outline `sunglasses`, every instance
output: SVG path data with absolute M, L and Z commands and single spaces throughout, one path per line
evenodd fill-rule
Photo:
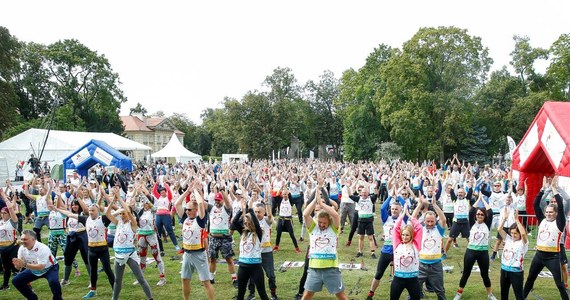
M 190 212 L 194 210 L 192 208 L 188 208 L 184 210 L 187 212 Z
M 485 214 L 479 213 L 475 214 L 478 216 L 485 216 Z

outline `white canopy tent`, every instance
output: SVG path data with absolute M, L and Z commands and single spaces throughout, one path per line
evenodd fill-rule
M 18 162 L 23 161 L 27 162 L 33 152 L 38 156 L 42 149 L 42 145 L 48 136 L 41 160 L 46 161 L 52 166 L 55 164 L 61 164 L 63 159 L 79 148 L 93 139 L 102 140 L 117 150 L 122 151 L 132 151 L 136 150 L 151 151 L 150 147 L 118 135 L 113 133 L 83 132 L 63 131 L 51 130 L 47 136 L 48 129 L 36 129 L 32 128 L 0 143 L 0 156 L 6 158 L 10 176 L 13 176 Z M 26 165 L 25 170 L 30 168 Z
M 151 154 L 151 157 L 155 158 L 159 158 L 163 157 L 168 158 L 175 158 L 177 162 L 185 163 L 190 161 L 199 162 L 202 158 L 201 156 L 190 151 L 185 148 L 181 143 L 177 137 L 175 133 L 173 133 L 172 137 L 166 146 L 162 149 L 155 153 Z

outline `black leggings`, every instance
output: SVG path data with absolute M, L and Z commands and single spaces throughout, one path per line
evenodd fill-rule
M 308 272 L 309 258 L 309 251 L 310 247 L 307 247 L 307 251 L 305 257 L 305 265 L 304 263 L 303 273 L 301 278 L 299 287 L 298 292 L 299 295 L 303 295 L 305 289 L 304 288 L 307 277 Z
M 89 267 L 88 252 L 88 239 L 86 231 L 72 233 L 68 233 L 66 238 L 67 240 L 66 247 L 64 251 L 64 263 L 65 267 L 64 272 L 64 279 L 69 280 L 71 270 L 71 266 L 75 258 L 78 251 L 80 251 L 81 257 L 84 262 L 88 272 L 90 274 L 91 271 Z
M 420 300 L 420 286 L 419 282 L 418 277 L 408 278 L 401 278 L 395 276 L 391 282 L 390 295 L 390 300 L 396 300 L 400 299 L 400 297 L 404 289 L 408 290 L 409 295 L 409 299 L 414 300 Z
M 19 246 L 15 244 L 10 246 L 9 246 L 2 250 L 0 250 L 0 255 L 3 268 L 3 285 L 1 286 L 8 286 L 9 284 L 9 280 L 13 270 L 15 270 L 12 261 L 13 258 L 17 257 Z
M 381 279 L 385 271 L 393 260 L 393 254 L 389 254 L 382 252 L 381 252 L 379 260 L 378 260 L 376 273 L 374 277 L 374 279 L 379 280 Z
M 292 220 L 290 216 L 289 219 L 285 219 L 279 218 L 277 225 L 277 232 L 276 243 L 275 241 L 276 246 L 279 246 L 282 232 L 284 230 L 288 232 L 291 238 L 295 248 L 298 248 L 297 240 L 296 240 L 292 223 Z
M 277 196 L 272 198 L 272 208 L 271 206 L 272 211 L 272 215 L 275 216 L 277 211 L 280 206 L 282 199 L 282 197 L 281 196 Z
M 302 194 L 297 198 L 291 198 L 290 200 L 291 204 L 295 206 L 297 211 L 297 213 L 299 220 L 300 223 L 303 223 L 303 209 L 302 209 L 304 197 L 303 198 L 303 194 Z
M 115 277 L 110 264 L 110 257 L 108 247 L 103 246 L 101 247 L 90 247 L 88 252 L 89 264 L 91 280 L 91 289 L 96 289 L 97 282 L 98 278 L 98 261 L 101 260 L 102 266 L 108 278 L 111 287 L 114 287 Z
M 265 289 L 264 276 L 263 270 L 261 264 L 240 264 L 238 271 L 237 277 L 238 283 L 238 291 L 237 300 L 243 300 L 246 292 L 248 281 L 251 279 L 255 284 L 257 291 L 259 295 L 262 300 L 269 300 L 268 296 Z
M 464 288 L 470 275 L 472 271 L 473 266 L 476 260 L 479 267 L 481 276 L 483 280 L 484 286 L 487 288 L 491 287 L 491 282 L 488 274 L 489 272 L 489 257 L 488 250 L 478 250 L 466 249 L 464 260 L 464 268 L 462 276 L 460 280 L 459 287 Z
M 446 223 L 449 228 L 451 228 L 451 226 L 453 223 L 454 213 L 444 213 L 446 219 Z
M 559 291 L 561 299 L 565 300 L 569 300 L 568 294 L 566 292 L 564 284 L 562 281 L 562 275 L 561 268 L 560 257 L 558 252 L 553 253 L 541 251 L 537 250 L 530 267 L 529 272 L 524 288 L 524 297 L 527 298 L 529 293 L 533 289 L 535 281 L 537 278 L 540 272 L 545 267 L 551 272 L 556 285 Z
M 358 226 L 359 217 L 358 216 L 358 212 L 356 209 L 355 211 L 352 218 L 350 219 L 352 220 L 351 225 L 351 229 L 348 237 L 348 241 L 351 242 L 354 235 L 357 230 Z
M 513 290 L 516 300 L 524 300 L 523 291 L 523 286 L 524 272 L 514 272 L 506 271 L 501 269 L 500 282 L 501 295 L 501 299 L 509 299 L 509 290 L 512 283 Z

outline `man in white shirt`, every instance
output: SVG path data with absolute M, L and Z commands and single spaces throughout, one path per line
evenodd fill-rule
M 29 284 L 33 281 L 43 277 L 47 280 L 53 295 L 53 300 L 58 300 L 62 299 L 62 292 L 58 277 L 59 267 L 56 259 L 52 254 L 48 246 L 40 242 L 36 241 L 36 234 L 30 230 L 24 230 L 21 236 L 22 245 L 19 249 L 17 258 L 12 259 L 15 268 L 20 270 L 25 269 L 19 273 L 13 278 L 12 283 L 26 299 L 37 300 L 38 296 L 34 292 Z

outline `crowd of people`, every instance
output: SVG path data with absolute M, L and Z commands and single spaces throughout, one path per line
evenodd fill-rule
M 462 163 L 455 154 L 446 164 L 378 161 L 351 163 L 311 160 L 289 160 L 218 163 L 171 164 L 158 162 L 148 166 L 140 165 L 132 173 L 95 166 L 86 174 L 73 173 L 63 182 L 38 173 L 18 191 L 7 180 L 5 189 L 0 189 L 0 249 L 3 274 L 2 290 L 8 289 L 13 271 L 12 285 L 27 299 L 38 299 L 30 283 L 39 278 L 46 278 L 55 299 L 62 299 L 62 287 L 69 285 L 72 271 L 79 272 L 76 256 L 79 251 L 91 281 L 83 299 L 96 297 L 100 261 L 115 300 L 120 298 L 126 265 L 131 270 L 147 298 L 153 299 L 151 279 L 144 276 L 150 251 L 160 274 L 156 286 L 164 286 L 167 282 L 166 274 L 180 272 L 183 299 L 190 299 L 192 277 L 195 272 L 207 297 L 215 300 L 214 288 L 218 259 L 224 259 L 238 299 L 255 299 L 255 289 L 261 299 L 278 299 L 274 259 L 279 254 L 282 232 L 288 232 L 296 253 L 303 253 L 297 241 L 309 240 L 303 274 L 295 299 L 310 299 L 324 287 L 339 299 L 347 299 L 338 257 L 339 235 L 348 232 L 347 247 L 351 247 L 354 234 L 359 234 L 354 256 L 377 259 L 377 268 L 366 299 L 372 300 L 386 270 L 392 275 L 389 299 L 399 299 L 406 290 L 411 300 L 423 297 L 423 285 L 434 291 L 438 299 L 446 299 L 443 262 L 460 237 L 468 240 L 463 261 L 464 269 L 453 299 L 460 300 L 476 262 L 479 268 L 488 299 L 495 300 L 489 275 L 490 261 L 501 258 L 500 287 L 502 299 L 508 299 L 511 287 L 516 299 L 525 299 L 529 294 L 540 271 L 545 267 L 551 272 L 562 299 L 569 299 L 566 290 L 566 258 L 563 239 L 566 223 L 563 200 L 558 190 L 558 176 L 545 177 L 541 191 L 533 202 L 537 220 L 536 252 L 525 282 L 523 267 L 525 256 L 529 249 L 525 183 L 517 181 L 506 167 Z M 165 270 L 163 243 L 169 240 L 182 260 L 181 270 Z M 64 268 L 63 278 L 59 278 L 58 248 L 62 248 Z M 374 226 L 376 215 L 380 216 L 382 233 L 378 236 Z M 497 227 L 497 242 L 492 246 L 490 232 Z M 174 230 L 175 224 L 181 224 L 180 244 Z M 33 222 L 33 230 L 23 230 L 24 222 Z M 47 244 L 42 238 L 45 226 L 48 232 Z M 237 252 L 238 268 L 233 263 Z M 275 241 L 272 228 L 277 229 Z

